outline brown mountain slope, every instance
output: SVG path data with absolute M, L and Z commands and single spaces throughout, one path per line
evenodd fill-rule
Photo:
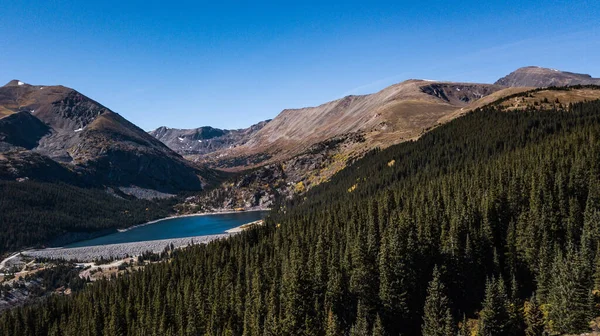
M 278 195 L 288 197 L 305 191 L 314 186 L 327 180 L 334 174 L 362 155 L 377 143 L 373 139 L 381 139 L 381 147 L 389 146 L 394 141 L 401 142 L 394 132 L 386 133 L 371 132 L 370 134 L 349 133 L 331 138 L 314 144 L 304 151 L 287 159 L 252 170 L 224 183 L 218 188 L 206 194 L 188 199 L 180 208 L 184 211 L 262 207 L 269 207 Z M 423 118 L 418 121 L 410 120 L 409 116 L 404 117 L 414 124 L 421 125 L 425 122 L 430 123 L 426 131 L 476 109 L 492 104 L 507 110 L 534 108 L 539 109 L 544 108 L 548 109 L 565 107 L 572 103 L 590 100 L 600 99 L 600 87 L 576 87 L 567 89 L 547 89 L 505 88 L 473 102 L 463 107 L 445 110 L 451 112 L 436 120 L 428 119 L 427 115 L 439 116 L 440 112 L 431 109 L 440 108 L 436 103 L 415 101 L 399 102 L 404 108 L 413 110 L 412 118 Z
M 11 113 L 0 120 L 0 139 L 4 144 L 0 149 L 12 155 L 4 155 L 5 161 L 4 167 L 18 167 L 9 174 L 0 174 L 11 178 L 38 177 L 44 174 L 33 168 L 44 166 L 39 159 L 31 160 L 31 167 L 27 167 L 28 158 L 34 156 L 24 153 L 30 150 L 42 156 L 62 163 L 65 168 L 74 172 L 85 183 L 128 187 L 133 186 L 148 189 L 173 192 L 181 190 L 199 190 L 202 186 L 202 174 L 212 175 L 208 170 L 201 170 L 171 150 L 162 143 L 116 113 L 72 89 L 61 86 L 39 86 L 29 85 L 15 80 L 0 88 L 0 106 Z M 19 158 L 19 165 L 11 165 L 10 158 Z
M 499 80 L 494 84 L 513 87 L 545 87 L 554 86 L 585 85 L 591 84 L 596 85 L 600 85 L 600 78 L 593 78 L 587 74 L 581 74 L 561 71 L 554 69 L 545 68 L 534 66 L 520 68 Z
M 222 169 L 241 170 L 249 168 L 258 168 L 225 183 L 210 193 L 190 199 L 181 208 L 191 211 L 241 207 L 246 208 L 270 206 L 278 194 L 287 197 L 299 193 L 327 180 L 350 163 L 377 147 L 385 147 L 415 138 L 437 125 L 439 120 L 471 105 L 483 98 L 505 88 L 497 85 L 410 80 L 390 87 L 374 94 L 359 96 L 350 96 L 315 107 L 285 110 L 243 144 L 236 147 L 201 156 L 187 156 L 193 160 L 206 161 Z
M 5 116 L 6 115 L 21 111 L 25 111 L 35 113 L 36 110 L 47 110 L 52 107 L 52 103 L 60 100 L 73 90 L 62 86 L 52 86 L 30 85 L 18 80 L 13 80 L 1 87 L 0 94 L 0 110 L 4 111 Z
M 221 167 L 237 167 L 254 166 L 289 159 L 306 151 L 315 144 L 337 137 L 349 134 L 360 134 L 364 140 L 358 145 L 357 151 L 368 150 L 376 146 L 387 146 L 417 136 L 426 129 L 435 125 L 440 118 L 468 104 L 503 88 L 495 85 L 483 84 L 455 83 L 411 80 L 389 87 L 374 94 L 358 96 L 349 96 L 315 107 L 285 110 L 254 135 L 244 144 L 235 148 L 218 151 L 202 159 L 211 161 Z

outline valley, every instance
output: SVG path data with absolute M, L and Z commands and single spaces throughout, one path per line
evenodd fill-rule
M 274 118 L 241 130 L 223 130 L 210 127 L 182 130 L 165 127 L 146 133 L 107 108 L 72 89 L 61 86 L 30 85 L 20 81 L 12 81 L 0 89 L 0 103 L 6 116 L 0 119 L 0 176 L 9 207 L 19 186 L 42 191 L 50 197 L 69 188 L 78 193 L 106 194 L 99 198 L 115 203 L 121 210 L 94 220 L 103 224 L 82 225 L 64 224 L 86 215 L 74 213 L 60 219 L 61 225 L 39 235 L 5 244 L 6 253 L 20 248 L 53 245 L 109 234 L 117 229 L 168 216 L 250 209 L 267 209 L 329 181 L 334 175 L 371 152 L 416 139 L 436 128 L 470 112 L 496 102 L 508 110 L 527 108 L 565 108 L 574 103 L 600 98 L 599 90 L 584 86 L 566 90 L 533 89 L 529 87 L 507 87 L 500 84 L 546 86 L 554 84 L 553 78 L 568 78 L 570 84 L 587 84 L 595 80 L 590 76 L 558 72 L 551 69 L 527 67 L 513 72 L 493 85 L 412 80 L 396 84 L 370 95 L 349 96 L 315 107 L 284 110 Z M 6 208 L 4 219 L 10 222 L 28 218 L 15 210 L 34 212 L 39 202 L 31 200 L 31 208 L 23 208 L 24 200 L 19 200 L 17 208 Z M 44 227 L 37 217 L 34 222 L 26 222 L 19 228 Z M 146 215 L 136 214 L 128 203 L 138 203 Z M 95 209 L 108 214 L 103 207 Z
M 226 290 L 207 301 L 194 301 L 202 310 L 222 306 L 223 295 L 234 296 L 236 304 L 274 295 L 290 300 L 299 280 L 312 284 L 302 290 L 299 301 L 262 301 L 262 308 L 250 308 L 251 317 L 230 310 L 228 315 L 236 324 L 224 325 L 212 314 L 197 317 L 197 331 L 244 330 L 242 321 L 259 317 L 266 329 L 265 315 L 278 323 L 271 332 L 320 334 L 327 330 L 349 330 L 380 325 L 391 333 L 419 331 L 421 319 L 400 312 L 418 310 L 429 291 L 420 284 L 428 283 L 435 264 L 458 270 L 475 266 L 472 285 L 446 267 L 443 280 L 463 289 L 471 299 L 459 301 L 452 308 L 465 316 L 461 329 L 478 322 L 476 315 L 484 297 L 490 296 L 485 273 L 514 279 L 510 305 L 533 304 L 524 294 L 543 280 L 550 268 L 536 269 L 535 258 L 546 257 L 554 267 L 561 267 L 561 257 L 552 255 L 530 239 L 533 233 L 549 230 L 575 244 L 581 243 L 594 210 L 594 179 L 584 167 L 592 165 L 600 88 L 583 81 L 571 87 L 530 87 L 409 80 L 370 95 L 347 97 L 311 108 L 285 110 L 273 119 L 239 130 L 221 130 L 209 127 L 181 130 L 162 127 L 146 134 L 119 115 L 82 96 L 76 99 L 87 107 L 59 100 L 45 114 L 22 110 L 20 103 L 44 111 L 44 100 L 27 90 L 17 103 L 4 103 L 6 116 L 0 119 L 1 161 L 4 255 L 1 309 L 24 305 L 22 309 L 0 315 L 0 323 L 17 323 L 13 314 L 37 314 L 29 302 L 40 300 L 46 305 L 79 305 L 81 298 L 102 289 L 109 297 L 119 285 L 147 280 L 150 273 L 158 292 L 139 293 L 140 286 L 127 286 L 128 293 L 149 301 L 164 291 L 164 272 L 179 274 L 180 286 L 207 286 L 215 291 L 220 270 L 240 267 L 226 282 L 246 282 L 250 289 L 260 280 L 239 277 L 242 273 L 265 275 L 263 286 L 240 296 L 239 288 Z M 544 209 L 559 203 L 569 208 L 550 212 L 570 219 L 572 227 L 550 228 L 523 219 L 534 214 L 535 187 L 556 198 L 556 187 L 570 194 L 568 203 L 540 198 Z M 543 178 L 534 159 L 568 180 L 568 186 L 539 184 Z M 273 308 L 285 315 L 304 316 L 321 322 L 310 325 L 273 316 Z M 305 305 L 306 297 L 328 307 L 328 318 Z M 209 266 L 203 255 L 229 255 Z M 166 305 L 175 311 L 181 303 L 167 299 Z M 385 282 L 392 278 L 401 279 L 402 287 Z M 189 270 L 186 265 L 200 266 L 206 273 Z M 557 304 L 554 297 L 542 296 L 538 299 Z M 63 88 L 48 91 L 64 98 Z M 65 277 L 48 282 L 49 273 Z M 593 145 L 570 151 L 584 141 Z M 391 321 L 393 315 L 405 322 L 401 326 Z M 184 182 L 191 174 L 197 179 L 190 185 Z M 578 330 L 579 326 L 570 325 L 560 330 Z M 159 179 L 153 177 L 155 167 L 161 171 Z M 321 277 L 301 278 L 307 272 Z M 587 256 L 586 262 L 595 264 L 595 257 Z M 160 323 L 174 323 L 156 315 Z M 242 210 L 269 210 L 269 214 Z M 390 298 L 395 295 L 407 298 L 401 301 Z M 457 295 L 453 286 L 446 295 Z M 86 319 L 91 313 L 81 308 Z
M 572 103 L 567 111 L 556 105 L 549 109 L 512 109 L 498 101 L 439 126 L 413 140 L 369 153 L 325 182 L 276 207 L 263 225 L 224 240 L 191 246 L 172 254 L 170 261 L 147 264 L 143 270 L 108 281 L 96 282 L 72 296 L 49 295 L 42 306 L 66 316 L 64 310 L 79 310 L 78 318 L 93 324 L 96 309 L 86 304 L 94 296 L 106 310 L 99 317 L 103 323 L 112 323 L 112 309 L 129 309 L 137 315 L 126 316 L 116 325 L 125 329 L 154 325 L 155 320 L 174 331 L 192 328 L 200 333 L 221 334 L 221 330 L 236 333 L 251 329 L 250 321 L 277 334 L 320 334 L 333 329 L 337 335 L 360 327 L 368 334 L 379 325 L 389 333 L 416 334 L 424 321 L 417 311 L 434 295 L 463 299 L 446 303 L 452 319 L 436 319 L 448 328 L 472 330 L 496 322 L 485 318 L 485 313 L 499 311 L 507 318 L 497 323 L 516 325 L 522 322 L 520 313 L 511 313 L 508 307 L 547 304 L 551 307 L 566 307 L 571 313 L 552 308 L 548 311 L 559 324 L 547 327 L 561 333 L 577 331 L 592 307 L 587 292 L 577 292 L 573 286 L 595 287 L 595 282 L 572 282 L 573 277 L 595 278 L 595 254 L 584 254 L 587 239 L 595 244 L 595 217 L 599 192 L 594 179 L 599 124 L 598 101 Z M 22 322 L 38 314 L 39 306 L 28 306 L 0 315 L 0 324 L 23 328 Z M 177 296 L 164 296 L 172 285 L 183 289 L 196 308 L 182 313 L 184 323 L 165 317 L 165 311 L 176 311 L 190 304 Z M 549 292 L 538 291 L 534 300 L 528 294 L 543 282 Z M 50 327 L 42 320 L 28 326 L 40 331 Z M 489 305 L 485 297 L 497 295 L 500 305 Z M 60 330 L 69 330 L 72 318 L 57 325 Z M 148 305 L 161 297 L 161 309 L 154 310 Z M 546 221 L 531 220 L 546 213 L 555 214 Z M 448 285 L 433 293 L 436 280 Z M 540 257 L 551 265 L 537 268 Z M 151 320 L 140 319 L 138 314 L 150 314 Z M 557 288 L 574 288 L 563 295 Z M 503 283 L 511 278 L 510 293 Z M 307 318 L 315 319 L 316 324 L 304 324 Z M 328 310 L 313 309 L 314 302 Z M 235 305 L 244 305 L 248 309 L 237 311 Z M 523 98 L 543 91 L 528 91 Z M 247 286 L 227 286 L 240 282 Z M 550 278 L 555 269 L 560 275 Z M 557 225 L 564 222 L 573 223 L 569 226 Z M 206 294 L 195 297 L 193 292 Z M 196 309 L 207 313 L 195 314 Z
M 600 336 L 600 78 L 598 17 L 600 1 L 385 1 L 251 1 L 3 1 L 0 7 L 0 210 L 0 336 Z

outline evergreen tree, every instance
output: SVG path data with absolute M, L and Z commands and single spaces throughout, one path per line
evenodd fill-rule
M 561 252 L 558 253 L 553 264 L 553 273 L 552 286 L 549 295 L 548 301 L 550 309 L 549 317 L 552 322 L 552 327 L 555 331 L 565 333 L 574 333 L 587 330 L 588 326 L 591 307 L 589 298 L 591 289 L 586 286 L 585 272 L 578 263 L 578 252 L 571 246 L 569 246 L 565 255 Z
M 454 323 L 450 310 L 450 304 L 446 294 L 446 289 L 440 278 L 441 276 L 437 266 L 435 266 L 433 270 L 433 277 L 429 284 L 424 310 L 423 317 L 422 335 L 427 336 L 450 336 L 455 334 Z
M 387 334 L 384 328 L 383 323 L 379 315 L 376 318 L 375 322 L 373 327 L 372 336 L 383 336 L 387 335 Z
M 458 333 L 459 336 L 471 336 L 471 330 L 470 330 L 466 316 L 463 316 L 463 319 L 461 323 L 459 332 Z
M 380 275 L 379 298 L 383 308 L 382 317 L 389 325 L 393 320 L 398 326 L 401 320 L 406 318 L 409 310 L 407 303 L 407 292 L 414 280 L 410 274 L 409 262 L 407 259 L 408 253 L 405 248 L 401 237 L 402 231 L 393 224 L 385 233 L 382 242 L 379 258 L 379 271 Z
M 328 315 L 326 329 L 326 336 L 335 336 L 340 335 L 342 334 L 342 330 L 337 317 L 331 310 L 329 310 Z
M 483 307 L 479 314 L 478 333 L 479 336 L 493 336 L 508 335 L 510 330 L 509 326 L 510 318 L 507 308 L 507 297 L 503 280 L 501 279 L 497 280 L 492 278 L 487 281 L 485 297 L 483 304 Z
M 366 308 L 362 302 L 359 302 L 358 304 L 356 321 L 350 330 L 350 336 L 370 336 L 370 331 L 367 313 Z
M 534 294 L 529 301 L 525 302 L 524 311 L 525 323 L 526 327 L 525 332 L 526 336 L 539 336 L 544 334 L 544 317 L 536 298 Z

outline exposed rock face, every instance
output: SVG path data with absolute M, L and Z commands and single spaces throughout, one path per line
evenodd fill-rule
M 4 178 L 21 178 L 25 177 L 38 178 L 42 174 L 36 170 L 46 167 L 54 167 L 43 174 L 60 171 L 59 166 L 72 173 L 71 179 L 77 177 L 78 183 L 120 186 L 134 186 L 162 191 L 197 190 L 202 189 L 201 171 L 196 167 L 156 139 L 114 112 L 74 90 L 61 86 L 32 86 L 16 80 L 0 88 L 0 109 L 6 116 L 0 120 L 0 139 L 3 143 L 0 149 L 11 155 L 4 155 L 5 162 L 0 168 L 10 169 L 10 173 L 6 172 L 0 174 Z M 37 154 L 28 153 L 29 149 Z M 32 158 L 30 163 L 26 158 Z
M 499 80 L 494 84 L 513 87 L 538 87 L 561 86 L 576 85 L 580 84 L 585 85 L 591 84 L 600 85 L 600 78 L 594 78 L 589 75 L 561 71 L 553 69 L 532 66 L 520 68 Z
M 454 106 L 465 106 L 477 100 L 487 96 L 501 89 L 497 86 L 493 85 L 469 84 L 452 83 L 434 83 L 422 86 L 421 89 L 423 92 L 436 97 Z
M 164 126 L 150 132 L 149 133 L 173 150 L 182 155 L 205 154 L 242 145 L 255 133 L 264 127 L 270 120 L 266 120 L 244 129 L 232 130 L 226 130 L 214 128 L 208 126 L 192 129 L 179 129 L 169 128 Z
M 363 155 L 360 149 L 365 140 L 361 134 L 351 133 L 352 134 L 341 135 L 313 145 L 304 152 L 280 163 L 267 165 L 244 172 L 223 183 L 217 188 L 206 194 L 189 198 L 181 207 L 180 211 L 185 212 L 208 211 L 242 208 L 252 209 L 261 208 L 269 208 L 280 198 L 289 198 L 327 180 L 331 176 Z

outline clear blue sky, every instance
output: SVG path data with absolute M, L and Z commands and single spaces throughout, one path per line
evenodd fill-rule
M 275 2 L 173 1 L 26 1 L 0 0 L 0 82 L 19 79 L 32 84 L 62 84 L 76 89 L 119 113 L 146 130 L 163 125 L 186 128 L 208 125 L 224 128 L 240 128 L 277 115 L 282 109 L 317 105 L 350 94 L 370 93 L 409 78 L 420 78 L 458 81 L 491 82 L 521 66 L 537 65 L 600 76 L 600 1 L 426 1 L 361 2 L 287 1 Z

